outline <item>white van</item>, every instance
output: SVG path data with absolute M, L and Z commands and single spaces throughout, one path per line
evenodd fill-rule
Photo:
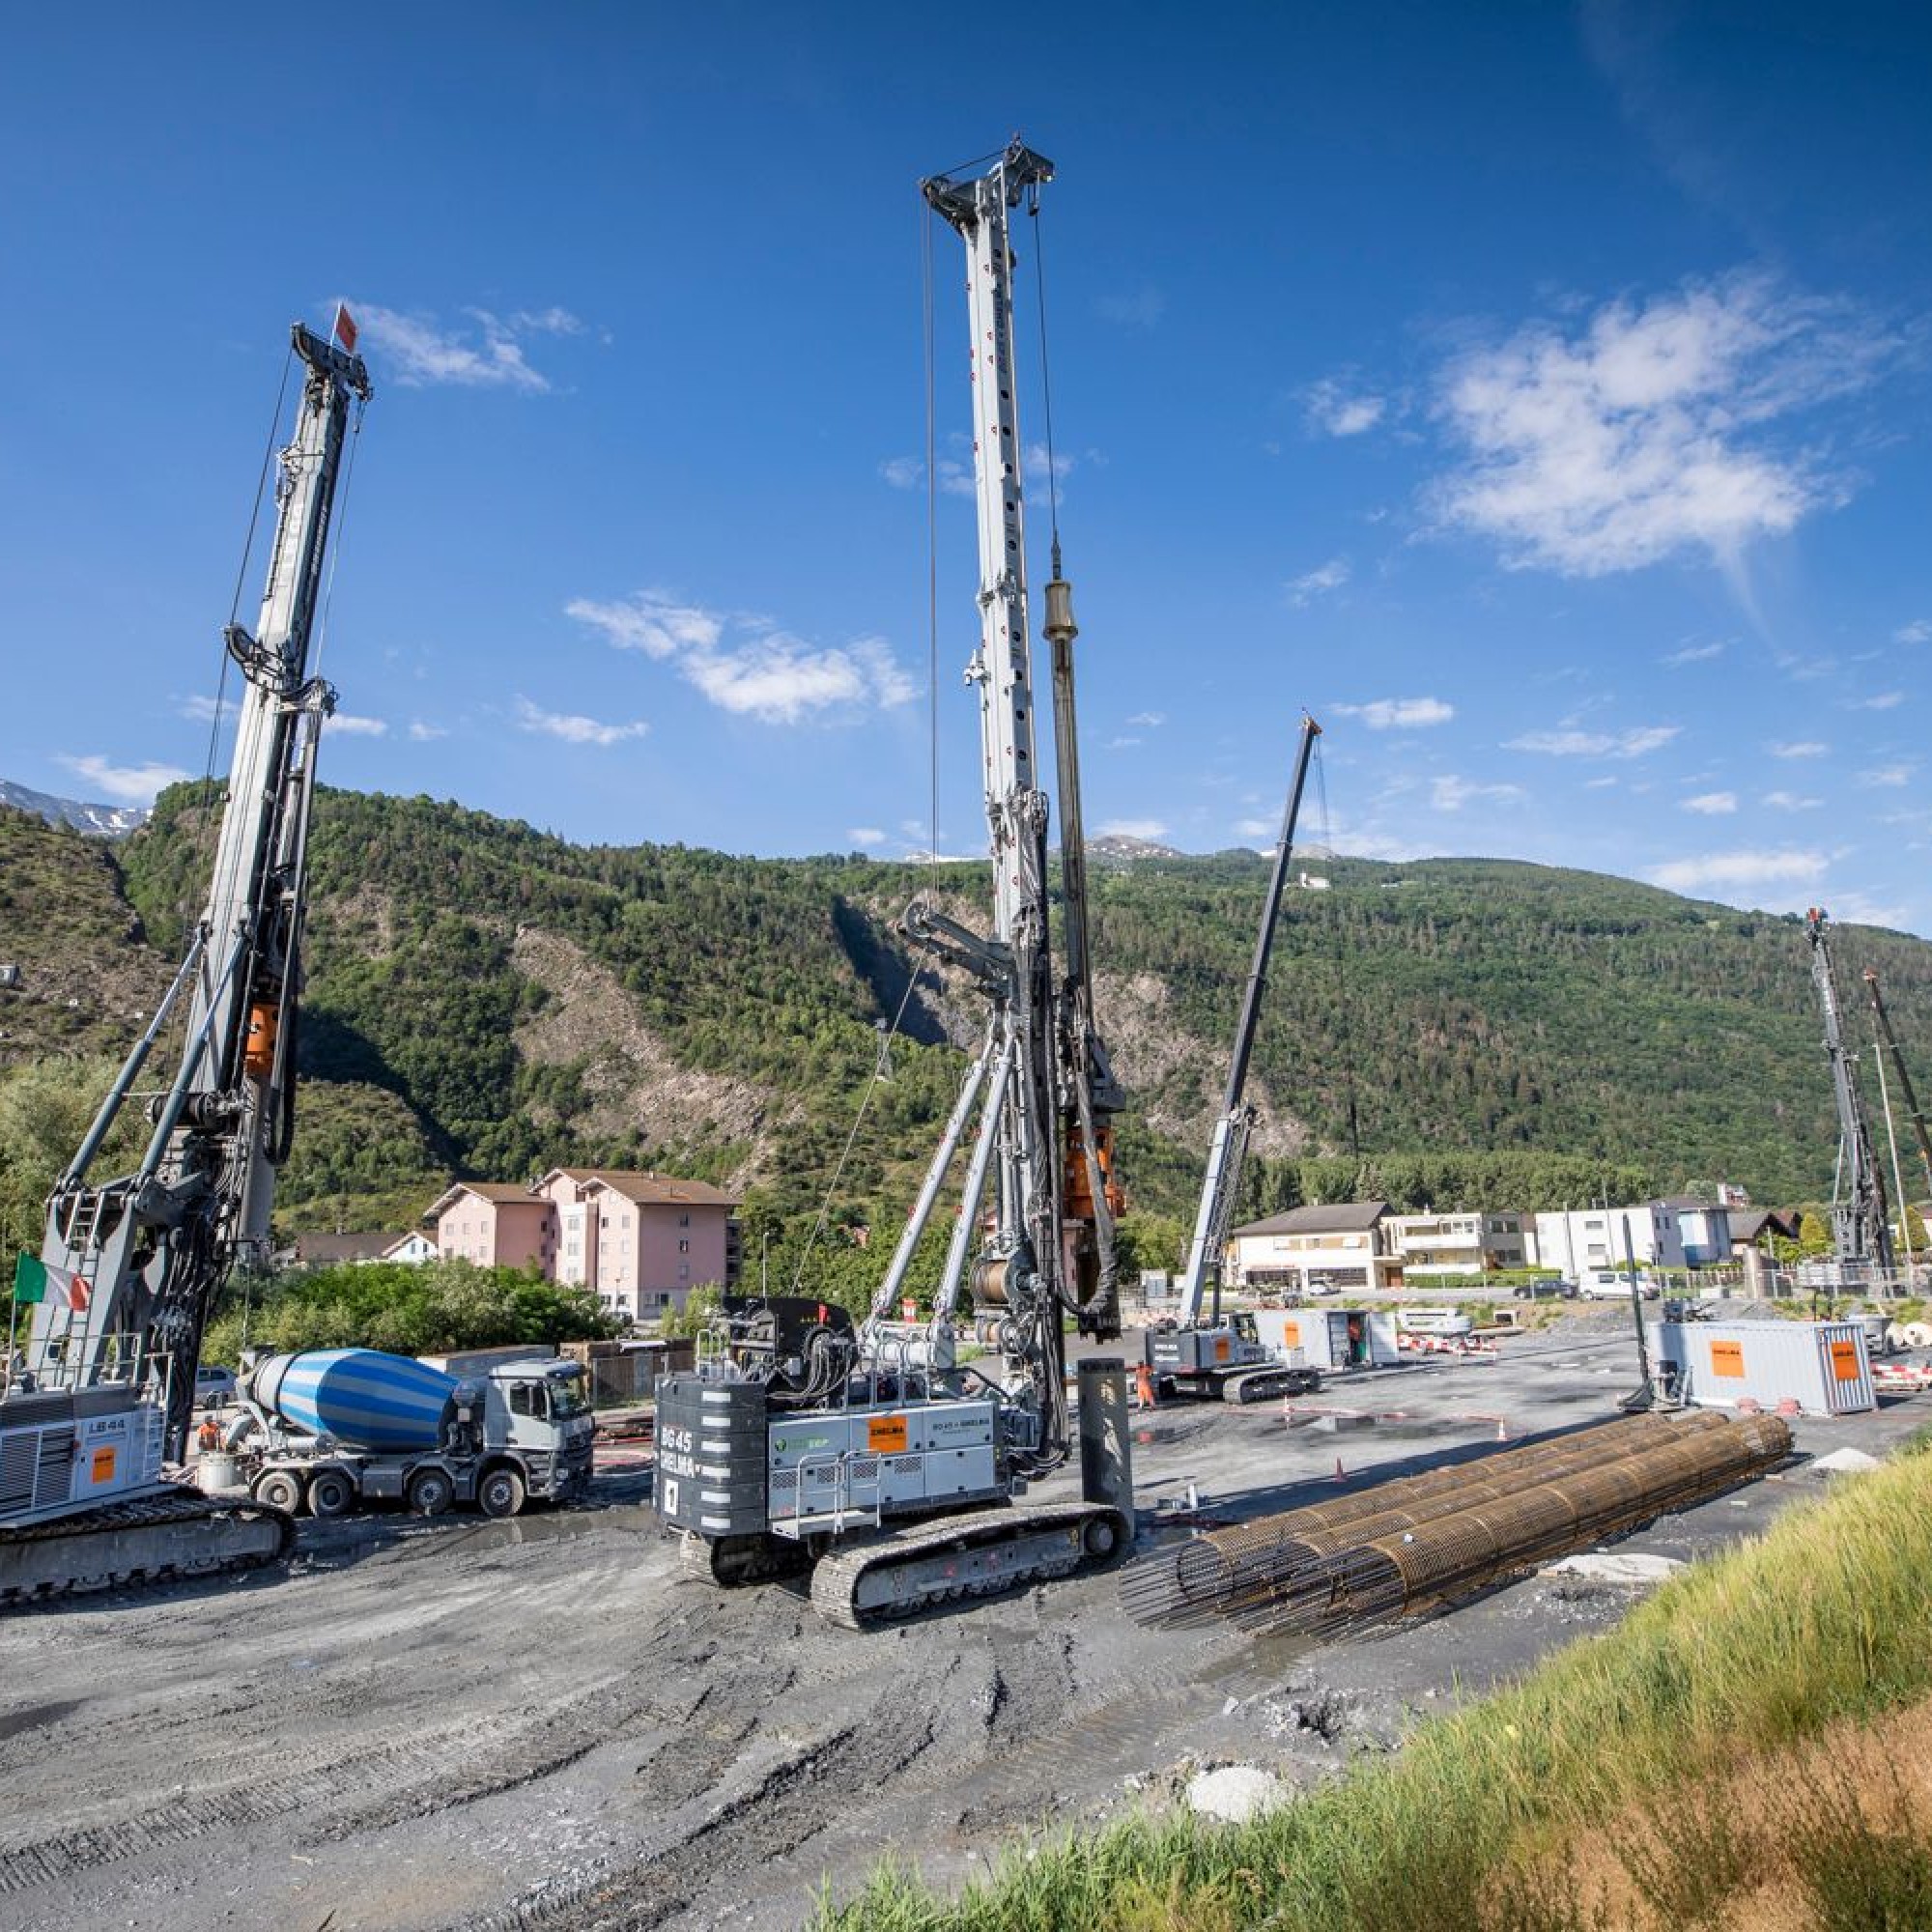
M 1578 1291 L 1583 1298 L 1628 1298 L 1634 1291 L 1646 1298 L 1655 1298 L 1659 1292 L 1656 1282 L 1640 1274 L 1634 1278 L 1618 1269 L 1600 1268 L 1583 1271 Z

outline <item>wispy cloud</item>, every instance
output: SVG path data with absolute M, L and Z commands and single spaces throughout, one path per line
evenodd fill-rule
M 229 700 L 225 706 L 214 696 L 198 694 L 181 698 L 177 707 L 180 716 L 189 721 L 206 723 L 213 722 L 219 716 L 232 716 L 235 709 L 234 699 Z
M 1865 770 L 1858 775 L 1858 784 L 1869 788 L 1903 788 L 1912 782 L 1916 768 L 1910 764 L 1901 762 Z
M 1117 736 L 1107 741 L 1107 750 L 1114 751 L 1129 749 L 1142 745 L 1143 739 L 1138 735 L 1127 734 Z
M 1737 795 L 1730 791 L 1713 791 L 1687 798 L 1682 803 L 1682 810 L 1704 815 L 1727 815 L 1735 812 L 1738 808 Z
M 1707 888 L 1739 889 L 1813 881 L 1825 871 L 1828 856 L 1819 850 L 1770 849 L 1747 849 L 1714 853 L 1673 861 L 1654 868 L 1649 875 L 1653 883 L 1669 890 L 1686 893 Z
M 1094 836 L 1104 838 L 1121 838 L 1150 841 L 1158 840 L 1166 836 L 1169 829 L 1165 822 L 1151 817 L 1138 818 L 1119 818 L 1106 821 L 1098 826 Z
M 327 733 L 334 734 L 378 737 L 385 736 L 389 728 L 386 721 L 372 717 L 336 712 L 326 718 L 324 728 Z
M 858 827 L 848 830 L 846 837 L 855 846 L 867 849 L 881 845 L 886 842 L 887 835 L 882 829 L 870 827 Z
M 1151 330 L 1160 322 L 1167 304 L 1164 293 L 1153 285 L 1144 284 L 1135 290 L 1100 297 L 1095 305 L 1102 318 L 1119 326 Z
M 1904 624 L 1893 633 L 1893 640 L 1903 644 L 1920 644 L 1932 641 L 1932 619 L 1919 618 Z
M 1844 700 L 1844 708 L 1879 712 L 1893 710 L 1905 702 L 1906 695 L 1902 690 L 1892 690 L 1861 699 Z
M 467 321 L 447 327 L 430 311 L 404 312 L 363 301 L 349 302 L 360 327 L 363 344 L 380 365 L 384 362 L 402 386 L 449 385 L 509 388 L 534 394 L 550 392 L 552 382 L 526 360 L 525 346 L 530 338 L 581 334 L 584 325 L 560 306 L 498 316 L 477 307 L 464 311 Z
M 919 490 L 924 488 L 926 473 L 924 462 L 916 456 L 898 456 L 883 460 L 879 466 L 879 474 L 893 488 L 905 491 Z M 970 497 L 975 493 L 975 481 L 971 466 L 951 457 L 940 457 L 936 466 L 938 487 L 942 493 Z
M 1440 775 L 1432 781 L 1431 803 L 1436 810 L 1447 812 L 1459 810 L 1471 801 L 1505 804 L 1521 801 L 1526 795 L 1522 787 L 1507 782 L 1480 782 L 1453 775 Z
M 1126 724 L 1131 727 L 1157 728 L 1167 722 L 1166 713 L 1149 710 L 1136 713 L 1125 719 Z
M 546 711 L 525 696 L 519 696 L 516 700 L 519 724 L 526 731 L 554 736 L 570 743 L 607 748 L 614 744 L 645 735 L 650 727 L 642 721 L 620 724 L 603 722 L 583 715 L 560 714 Z
M 1762 802 L 1765 807 L 1775 810 L 1804 810 L 1821 808 L 1824 802 L 1821 798 L 1802 795 L 1779 789 L 1763 794 Z
M 1311 385 L 1305 396 L 1307 418 L 1312 429 L 1336 438 L 1353 437 L 1374 428 L 1384 416 L 1387 406 L 1385 399 L 1335 379 L 1325 379 Z
M 1236 836 L 1245 840 L 1272 839 L 1278 835 L 1279 826 L 1262 818 L 1254 817 L 1237 820 L 1233 829 Z
M 1771 755 L 1783 759 L 1800 759 L 1825 756 L 1830 753 L 1831 747 L 1822 741 L 1776 741 L 1767 745 L 1767 750 Z
M 1722 655 L 1726 647 L 1722 641 L 1713 641 L 1699 645 L 1689 645 L 1658 660 L 1662 667 L 1672 668 L 1682 668 L 1695 663 L 1711 661 Z
M 1846 303 L 1784 293 L 1767 278 L 1741 274 L 1641 302 L 1612 301 L 1577 327 L 1534 323 L 1502 343 L 1461 355 L 1444 374 L 1438 412 L 1466 456 L 1434 490 L 1434 507 L 1444 522 L 1496 539 L 1509 568 L 1540 567 L 1581 578 L 1634 569 L 1698 550 L 1729 568 L 1754 539 L 1790 530 L 1806 513 L 1841 494 L 1810 449 L 1773 434 L 1782 421 L 1869 382 L 1893 345 Z
M 1454 706 L 1432 696 L 1383 698 L 1359 704 L 1337 704 L 1331 708 L 1336 715 L 1359 719 L 1368 728 L 1375 730 L 1422 728 L 1449 723 L 1455 716 Z
M 1682 727 L 1673 724 L 1627 728 L 1619 732 L 1589 732 L 1575 728 L 1528 732 L 1507 742 L 1505 749 L 1560 756 L 1636 758 L 1662 748 L 1680 735 Z
M 430 742 L 447 736 L 449 731 L 446 726 L 426 721 L 417 720 L 412 722 L 409 727 L 409 737 L 416 742 Z
M 1347 559 L 1338 556 L 1290 582 L 1287 586 L 1291 601 L 1297 607 L 1306 607 L 1315 597 L 1337 590 L 1349 581 L 1350 572 Z
M 762 616 L 712 611 L 653 590 L 615 603 L 578 598 L 565 607 L 565 613 L 603 635 L 613 647 L 639 650 L 654 660 L 672 662 L 680 674 L 720 709 L 768 723 L 791 724 L 810 715 L 898 706 L 914 697 L 916 687 L 883 639 L 865 637 L 840 646 L 818 647 L 796 638 Z
M 190 776 L 185 770 L 154 761 L 134 766 L 115 765 L 99 754 L 58 754 L 58 762 L 80 777 L 94 790 L 118 803 L 150 806 L 160 789 Z

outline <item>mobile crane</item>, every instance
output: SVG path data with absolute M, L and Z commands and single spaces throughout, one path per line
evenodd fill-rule
M 317 744 L 335 693 L 309 669 L 329 532 L 348 437 L 372 390 L 346 314 L 338 310 L 335 342 L 294 324 L 290 351 L 303 370 L 294 436 L 279 454 L 277 521 L 255 634 L 231 622 L 223 641 L 242 679 L 235 746 L 207 898 L 175 977 L 49 1196 L 41 1258 L 20 1257 L 15 1298 L 34 1301 L 30 1339 L 0 1391 L 0 1600 L 99 1586 L 132 1577 L 246 1568 L 275 1561 L 293 1546 L 293 1521 L 272 1506 L 206 1496 L 166 1477 L 163 1464 L 184 1458 L 202 1338 L 214 1296 L 236 1264 L 266 1264 L 276 1171 L 292 1149 L 306 862 Z M 152 1050 L 180 1014 L 180 1060 L 146 1108 L 151 1130 L 134 1173 L 97 1182 L 88 1172 L 132 1094 Z
M 1852 1056 L 1845 1046 L 1828 933 L 1829 916 L 1823 908 L 1810 908 L 1806 915 L 1812 976 L 1824 1024 L 1824 1043 L 1832 1070 L 1840 1141 L 1832 1209 L 1838 1288 L 1882 1287 L 1894 1270 L 1886 1190 L 1856 1081 Z
M 1302 1393 L 1319 1385 L 1319 1372 L 1286 1363 L 1261 1339 L 1252 1315 L 1238 1314 L 1224 1321 L 1221 1309 L 1221 1265 L 1256 1113 L 1243 1094 L 1266 980 L 1266 971 L 1312 749 L 1321 726 L 1305 714 L 1283 821 L 1235 1037 L 1221 1111 L 1216 1120 L 1175 1322 L 1148 1328 L 1144 1354 L 1160 1389 L 1245 1405 L 1286 1393 Z M 1212 1283 L 1209 1319 L 1201 1320 L 1204 1297 Z
M 1037 782 L 1021 472 L 1012 344 L 1010 213 L 1053 177 L 1049 161 L 1014 140 L 983 175 L 927 179 L 923 197 L 968 250 L 980 636 L 966 675 L 979 694 L 982 769 L 993 869 L 993 931 L 976 934 L 922 899 L 907 908 L 901 930 L 976 979 L 989 1005 L 985 1032 L 867 1320 L 798 1296 L 726 1299 L 724 1350 L 696 1372 L 658 1384 L 656 1510 L 686 1535 L 686 1555 L 717 1583 L 740 1583 L 812 1566 L 812 1602 L 827 1620 L 852 1627 L 942 1600 L 1065 1574 L 1107 1559 L 1132 1540 L 1134 1524 L 1123 1367 L 1118 1360 L 1081 1364 L 1082 1501 L 1018 1504 L 1031 1483 L 1067 1461 L 1070 1449 L 1063 1316 L 1100 1341 L 1120 1334 L 1113 1227 L 1123 1201 L 1113 1176 L 1110 1119 L 1122 1103 L 1094 1016 L 1073 713 L 1071 592 L 1055 548 L 1042 629 L 1053 648 L 1065 930 L 1064 973 L 1055 980 L 1048 930 L 1047 796 Z M 976 1118 L 979 1126 L 930 1321 L 890 1320 L 954 1158 Z M 998 1356 L 995 1374 L 957 1361 L 955 1312 L 962 1284 Z M 968 1264 L 990 1177 L 993 1225 Z

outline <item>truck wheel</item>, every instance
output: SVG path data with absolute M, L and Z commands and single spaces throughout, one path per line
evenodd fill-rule
M 293 1472 L 277 1470 L 264 1476 L 254 1485 L 253 1493 L 256 1499 L 271 1507 L 283 1510 L 291 1514 L 300 1514 L 303 1502 L 302 1485 Z
M 339 1469 L 325 1468 L 314 1475 L 309 1483 L 308 1503 L 312 1514 L 319 1519 L 330 1519 L 343 1516 L 352 1509 L 355 1500 L 355 1489 L 349 1477 Z
M 448 1511 L 454 1501 L 454 1486 L 448 1475 L 440 1469 L 426 1467 L 415 1470 L 409 1479 L 406 1492 L 407 1506 L 414 1514 L 425 1517 L 436 1517 Z
M 478 1487 L 477 1499 L 482 1512 L 488 1517 L 501 1519 L 515 1517 L 523 1509 L 526 1497 L 526 1486 L 522 1475 L 513 1467 L 499 1466 L 488 1472 Z

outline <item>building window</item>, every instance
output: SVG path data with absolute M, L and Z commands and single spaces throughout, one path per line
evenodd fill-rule
M 678 1225 L 681 1227 L 690 1227 L 690 1216 L 688 1212 L 680 1215 Z
M 687 1237 L 679 1240 L 679 1252 L 682 1254 L 689 1254 L 692 1245 Z

